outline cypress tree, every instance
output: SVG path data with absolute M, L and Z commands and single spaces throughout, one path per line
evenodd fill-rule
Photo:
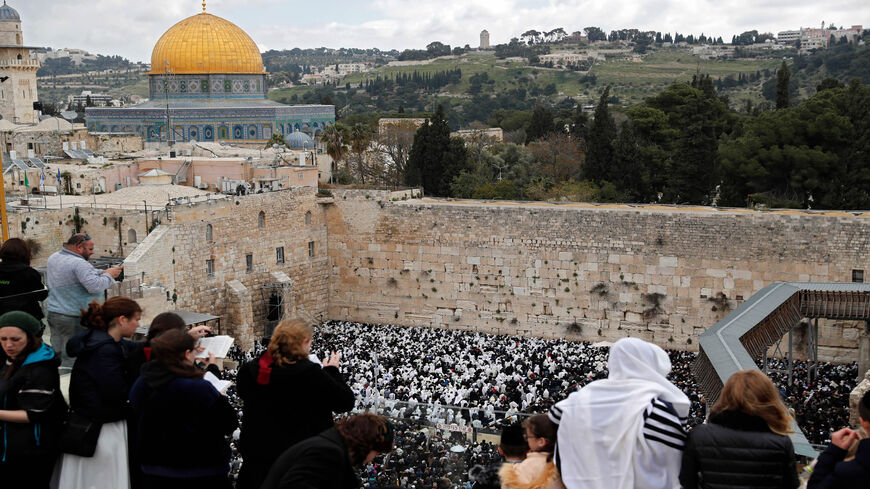
M 614 148 L 614 141 L 617 135 L 616 125 L 609 112 L 610 86 L 609 84 L 602 94 L 594 113 L 594 118 L 587 136 L 587 145 L 588 151 L 584 168 L 584 177 L 599 184 L 603 181 L 608 180 L 611 167 L 613 162 Z
M 777 73 L 776 104 L 776 109 L 780 109 L 789 107 L 789 94 L 790 72 L 788 67 L 785 61 L 783 61 Z

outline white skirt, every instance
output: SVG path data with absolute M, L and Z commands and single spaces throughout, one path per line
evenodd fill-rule
M 82 457 L 70 454 L 62 454 L 54 474 L 52 488 L 59 489 L 130 489 L 130 484 L 127 451 L 127 423 L 123 420 L 102 425 L 94 457 Z

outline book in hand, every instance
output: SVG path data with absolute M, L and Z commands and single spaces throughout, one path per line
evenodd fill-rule
M 221 335 L 220 336 L 206 337 L 200 339 L 198 346 L 205 348 L 206 349 L 196 354 L 196 358 L 209 358 L 209 353 L 213 353 L 216 358 L 226 358 L 228 351 L 235 341 L 231 336 Z
M 232 382 L 225 380 L 220 379 L 210 372 L 206 372 L 203 378 L 205 380 L 214 386 L 216 390 L 222 394 L 226 394 L 226 392 L 230 385 L 232 385 Z

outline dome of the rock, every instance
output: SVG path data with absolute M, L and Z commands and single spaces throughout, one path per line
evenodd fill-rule
M 180 21 L 164 33 L 156 44 L 152 53 L 151 74 L 165 74 L 167 70 L 173 74 L 210 74 L 215 73 L 238 74 L 262 74 L 264 70 L 262 58 L 258 47 L 248 34 L 234 24 L 220 17 L 203 12 Z

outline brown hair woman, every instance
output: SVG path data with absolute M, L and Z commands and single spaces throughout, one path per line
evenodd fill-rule
M 131 351 L 141 349 L 141 344 L 128 341 L 138 328 L 142 310 L 138 303 L 129 297 L 117 296 L 108 299 L 102 305 L 93 300 L 82 314 L 81 321 L 86 330 L 69 339 L 66 349 L 69 356 L 75 358 L 70 381 L 69 394 L 70 406 L 72 410 L 101 426 L 95 454 L 91 457 L 63 454 L 58 488 L 102 487 L 129 488 L 127 436 L 127 422 L 130 412 L 129 393 L 133 376 L 127 371 L 128 365 L 127 358 Z
M 237 415 L 225 396 L 221 395 L 203 376 L 202 370 L 195 366 L 196 340 L 182 329 L 169 329 L 153 339 L 151 343 L 154 359 L 146 363 L 130 394 L 133 410 L 132 426 L 135 431 L 136 450 L 143 488 L 167 489 L 186 487 L 206 487 L 216 489 L 231 489 L 228 475 L 231 453 L 226 437 L 238 427 Z
M 711 409 L 708 422 L 691 430 L 684 452 L 680 480 L 685 489 L 728 486 L 732 488 L 779 489 L 793 489 L 799 486 L 793 446 L 789 437 L 791 420 L 776 388 L 770 379 L 758 370 L 743 370 L 735 373 L 728 379 L 716 403 Z

